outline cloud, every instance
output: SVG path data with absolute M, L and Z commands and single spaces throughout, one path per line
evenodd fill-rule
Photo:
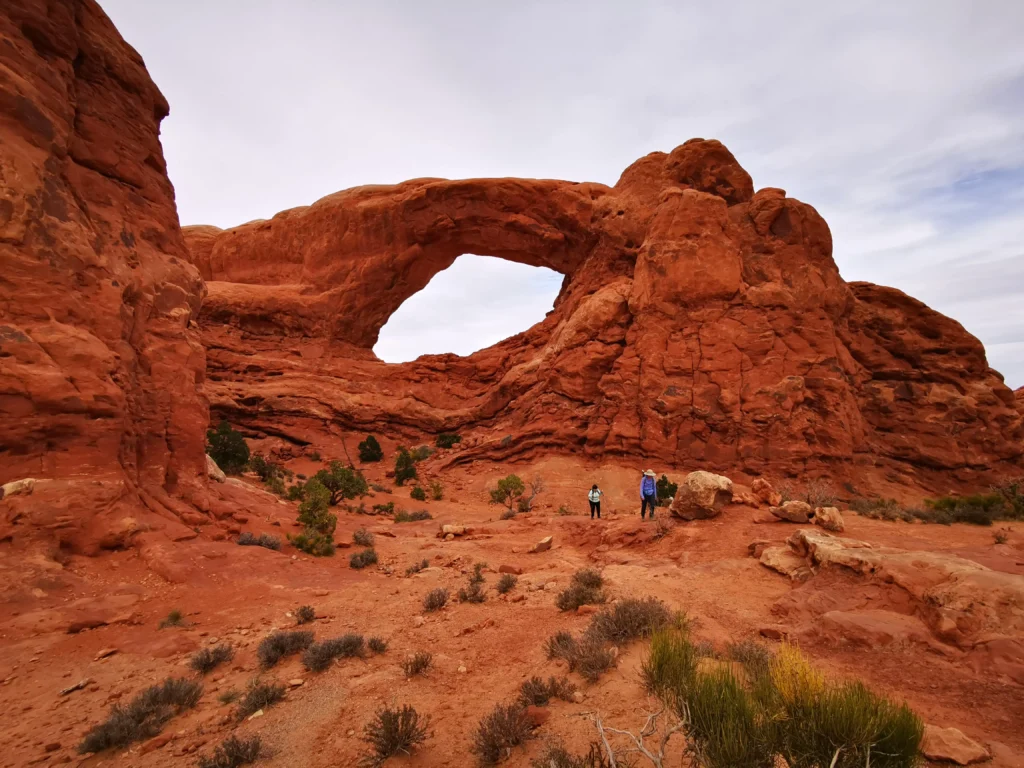
M 666 3 L 661 0 L 532 0 L 502 5 L 464 0 L 351 2 L 250 0 L 180 0 L 174 4 L 105 0 L 104 7 L 146 62 L 172 105 L 162 136 L 183 222 L 229 226 L 309 202 L 345 187 L 422 177 L 527 176 L 613 182 L 630 162 L 649 151 L 670 149 L 693 135 L 720 138 L 762 186 L 778 186 L 815 206 L 832 226 L 836 259 L 845 277 L 896 286 L 957 319 L 986 343 L 991 362 L 1015 386 L 1024 385 L 1021 253 L 1024 231 L 1024 2 L 993 0 L 980 5 L 951 0 L 811 4 L 800 0 Z M 463 278 L 460 312 L 467 319 L 487 316 L 490 298 Z M 430 306 L 415 317 L 419 327 L 441 321 Z M 511 321 L 532 322 L 518 313 L 503 313 Z

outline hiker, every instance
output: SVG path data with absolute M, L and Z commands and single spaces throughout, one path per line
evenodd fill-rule
M 600 500 L 603 493 L 599 488 L 597 484 L 594 484 L 588 494 L 588 496 L 590 507 L 591 519 L 594 519 L 595 513 L 596 512 L 597 519 L 601 519 L 601 513 Z
M 655 509 L 657 502 L 657 495 L 656 476 L 653 470 L 648 469 L 644 471 L 641 482 L 640 491 L 642 504 L 641 509 L 641 518 L 645 520 L 645 515 L 648 505 L 650 509 L 650 516 L 653 521 L 655 514 Z

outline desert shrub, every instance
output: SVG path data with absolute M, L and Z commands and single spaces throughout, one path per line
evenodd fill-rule
M 443 484 L 435 480 L 429 483 L 430 493 L 432 499 L 436 501 L 442 500 L 444 496 L 444 489 Z
M 419 651 L 414 654 L 406 658 L 402 663 L 402 667 L 407 677 L 411 677 L 422 674 L 428 670 L 432 665 L 433 661 L 433 655 L 429 652 L 423 651 Z
M 630 764 L 623 761 L 621 756 L 616 763 L 609 761 L 603 748 L 599 743 L 595 742 L 590 744 L 589 751 L 584 755 L 575 755 L 567 751 L 563 746 L 556 744 L 549 745 L 545 753 L 531 763 L 532 768 L 616 768 L 620 766 L 624 767 Z
M 454 433 L 449 433 L 441 433 L 436 437 L 435 444 L 438 448 L 447 449 L 462 441 L 461 435 Z
M 308 454 L 310 460 L 316 462 L 320 462 L 322 459 L 321 455 L 318 450 L 314 450 Z
M 368 435 L 364 440 L 357 445 L 360 460 L 361 462 L 368 463 L 378 462 L 382 460 L 384 456 L 383 450 L 376 438 L 372 435 Z
M 398 523 L 422 521 L 432 519 L 432 515 L 427 510 L 419 510 L 412 512 L 400 511 L 395 514 L 394 522 Z
M 288 487 L 285 496 L 288 501 L 303 501 L 305 493 L 305 484 L 301 482 L 292 485 Z
M 561 631 L 548 638 L 545 644 L 547 659 L 561 659 L 567 661 L 576 653 L 578 644 L 574 636 L 570 633 L 566 631 Z
M 695 675 L 699 656 L 685 631 L 674 629 L 657 631 L 652 637 L 648 655 L 642 665 L 641 674 L 646 690 L 667 702 L 671 706 L 684 703 L 676 700 L 688 691 Z
M 496 586 L 497 591 L 501 594 L 506 594 L 516 587 L 518 580 L 516 575 L 508 573 L 501 575 Z
M 424 611 L 429 612 L 434 612 L 441 609 L 446 605 L 449 598 L 449 590 L 439 587 L 432 590 L 425 596 L 423 604 Z
M 871 518 L 893 521 L 897 520 L 912 521 L 918 516 L 917 511 L 904 509 L 899 503 L 892 499 L 868 499 L 858 498 L 850 502 L 850 509 L 859 515 Z
M 289 537 L 293 545 L 302 551 L 315 556 L 328 556 L 334 553 L 333 535 L 336 527 L 337 518 L 329 509 L 331 493 L 323 483 L 315 477 L 305 485 L 304 499 L 299 508 L 298 522 L 304 526 L 303 532 L 297 536 Z
M 359 546 L 368 547 L 372 547 L 375 539 L 372 533 L 364 528 L 360 528 L 353 533 L 353 542 Z
M 670 505 L 676 494 L 678 489 L 678 483 L 672 483 L 664 473 L 656 482 L 657 504 L 660 506 L 666 506 Z
M 406 481 L 416 479 L 418 475 L 414 460 L 412 455 L 406 447 L 400 447 L 396 456 L 395 471 L 395 481 L 396 485 L 402 486 Z
M 511 474 L 498 481 L 495 489 L 489 491 L 490 497 L 492 503 L 501 504 L 512 510 L 520 497 L 522 496 L 526 488 L 525 484 L 521 478 L 514 474 Z
M 517 512 L 525 514 L 531 511 L 534 500 L 538 494 L 545 489 L 545 482 L 540 476 L 536 476 L 529 482 L 529 494 L 521 496 L 517 499 L 515 504 Z
M 731 659 L 740 663 L 752 680 L 763 678 L 769 674 L 773 658 L 771 650 L 763 644 L 750 640 L 744 640 L 737 643 L 731 643 L 726 646 L 726 655 Z
M 387 641 L 378 636 L 373 636 L 367 641 L 367 645 L 370 651 L 376 654 L 382 654 L 386 652 L 388 645 Z
M 525 514 L 531 511 L 531 506 L 529 501 L 525 498 L 519 498 L 516 503 L 516 512 L 520 514 Z
M 1010 528 L 1005 528 L 997 531 L 993 535 L 993 539 L 995 544 L 1006 544 L 1009 540 Z
M 162 629 L 170 627 L 180 627 L 186 624 L 183 613 L 177 609 L 173 609 L 168 614 L 159 624 L 159 629 Z
M 370 765 L 380 765 L 390 757 L 401 754 L 409 755 L 415 747 L 426 739 L 430 721 L 428 717 L 421 717 L 411 705 L 404 705 L 400 708 L 386 707 L 377 711 L 373 718 L 364 728 L 363 740 L 368 743 L 372 751 L 369 762 Z
M 332 638 L 312 644 L 304 651 L 302 661 L 307 670 L 315 672 L 325 671 L 336 658 L 349 658 L 362 656 L 364 652 L 364 639 L 362 635 L 351 633 L 340 637 Z
M 201 675 L 205 675 L 221 664 L 231 660 L 234 655 L 234 651 L 230 645 L 225 644 L 221 644 L 211 648 L 204 648 L 194 654 L 190 660 L 190 667 Z
M 606 598 L 602 590 L 603 579 L 598 571 L 591 569 L 582 569 L 574 574 L 568 587 L 557 595 L 555 603 L 559 610 L 565 611 L 576 610 L 582 605 L 604 603 Z
M 393 501 L 382 504 L 375 504 L 372 508 L 375 513 L 386 515 L 392 515 L 395 511 L 395 505 Z
M 558 507 L 557 514 L 560 516 L 572 516 L 574 513 L 571 508 L 564 504 L 563 504 Z
M 417 485 L 418 486 L 414 486 L 410 492 L 410 498 L 417 501 L 425 501 L 427 498 L 427 493 L 422 487 Z
M 358 570 L 377 563 L 378 561 L 378 556 L 374 549 L 370 548 L 357 553 L 353 553 L 350 557 L 349 562 L 351 568 Z
M 422 445 L 412 449 L 411 454 L 413 461 L 417 463 L 425 460 L 434 454 L 434 449 L 426 445 Z
M 292 474 L 278 463 L 268 459 L 261 454 L 253 454 L 249 461 L 248 467 L 251 471 L 256 473 L 263 482 L 267 482 L 274 478 L 282 478 Z
M 1016 488 L 1011 483 L 998 490 L 965 496 L 947 496 L 926 500 L 925 505 L 926 509 L 917 513 L 917 517 L 925 522 L 937 522 L 942 524 L 959 523 L 988 526 L 999 520 L 1024 520 L 1024 505 L 1017 501 L 1016 490 L 1005 490 Z
M 589 633 L 578 639 L 567 632 L 562 631 L 546 640 L 546 652 L 549 659 L 561 659 L 567 662 L 570 671 L 577 672 L 589 682 L 594 682 L 606 671 L 615 665 L 615 655 L 602 639 Z
M 459 590 L 458 595 L 460 602 L 481 603 L 485 601 L 486 597 L 483 586 L 485 581 L 482 571 L 483 567 L 483 563 L 478 563 L 474 566 L 474 570 L 469 578 L 467 587 Z
M 255 762 L 261 757 L 262 749 L 261 737 L 257 735 L 247 739 L 241 739 L 235 736 L 230 736 L 216 747 L 212 755 L 200 757 L 198 768 L 235 768 Z
M 95 753 L 111 748 L 120 748 L 156 735 L 173 716 L 193 707 L 197 704 L 202 693 L 202 685 L 197 682 L 182 678 L 167 678 L 162 684 L 151 687 L 139 693 L 126 705 L 114 704 L 106 720 L 88 731 L 78 748 L 80 754 Z
M 379 493 L 384 493 L 388 494 L 392 493 L 391 489 L 383 485 L 375 483 L 371 483 L 370 487 L 374 492 Z
M 257 655 L 263 667 L 268 668 L 277 664 L 281 659 L 302 652 L 313 643 L 314 633 L 310 631 L 275 631 L 263 639 L 257 647 Z
M 207 446 L 206 451 L 214 460 L 220 469 L 228 474 L 239 474 L 245 469 L 250 457 L 250 451 L 241 433 L 235 431 L 227 421 L 222 421 L 215 430 L 208 430 L 207 435 Z
M 481 720 L 474 736 L 471 751 L 478 756 L 483 765 L 495 765 L 511 755 L 513 748 L 521 744 L 529 737 L 531 728 L 523 706 L 518 702 L 498 705 Z
M 231 704 L 237 701 L 241 697 L 241 693 L 235 689 L 230 689 L 223 692 L 218 696 L 218 700 L 223 704 Z
M 661 601 L 654 598 L 637 599 L 629 598 L 617 601 L 611 608 L 605 609 L 594 615 L 587 631 L 593 637 L 615 643 L 623 643 L 642 637 L 649 637 L 652 633 L 669 625 L 671 621 L 671 615 L 667 607 Z
M 344 466 L 341 462 L 332 461 L 327 469 L 323 469 L 317 472 L 313 478 L 329 491 L 329 505 L 334 506 L 345 500 L 349 500 L 364 496 L 369 492 L 369 485 L 361 473 L 352 468 Z
M 303 605 L 295 609 L 296 623 L 300 625 L 310 623 L 315 620 L 316 616 L 315 609 L 309 605 Z
M 503 511 L 499 518 L 502 520 L 508 520 L 516 518 L 516 511 L 510 509 Z
M 410 576 L 423 570 L 429 567 L 429 560 L 425 559 L 408 567 L 405 572 L 406 576 Z
M 236 712 L 237 719 L 242 720 L 260 710 L 268 708 L 283 699 L 286 691 L 284 685 L 273 683 L 264 683 L 258 680 L 252 680 L 249 685 L 245 695 L 239 701 Z
M 279 538 L 264 533 L 256 536 L 250 532 L 244 532 L 239 537 L 237 541 L 237 545 L 248 546 L 258 546 L 276 551 L 280 550 L 282 545 Z
M 551 677 L 546 681 L 539 677 L 533 677 L 522 683 L 520 690 L 520 701 L 525 705 L 545 706 L 552 698 L 558 698 L 565 701 L 572 701 L 573 695 L 577 689 L 567 678 L 559 678 Z

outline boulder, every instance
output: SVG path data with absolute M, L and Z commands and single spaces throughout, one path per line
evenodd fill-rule
M 550 550 L 552 548 L 553 540 L 553 536 L 547 536 L 530 548 L 529 553 L 538 553 Z
M 220 468 L 210 454 L 206 454 L 206 467 L 207 477 L 212 480 L 219 483 L 224 483 L 226 480 L 226 475 Z
M 0 499 L 17 495 L 29 495 L 33 492 L 36 482 L 35 478 L 25 478 L 20 480 L 9 482 L 0 487 Z
M 726 477 L 699 470 L 688 474 L 679 485 L 678 490 L 670 508 L 671 514 L 685 520 L 705 519 L 717 516 L 723 506 L 731 501 L 733 492 L 733 483 Z
M 956 728 L 941 728 L 930 725 L 925 725 L 924 734 L 921 744 L 921 753 L 929 760 L 950 762 L 960 765 L 968 765 L 988 760 L 990 755 L 987 749 L 969 738 Z
M 835 507 L 819 507 L 814 510 L 812 522 L 831 532 L 843 532 L 845 529 L 844 520 L 839 510 Z
M 443 524 L 438 534 L 438 538 L 444 538 L 462 536 L 469 532 L 466 526 L 459 524 Z
M 815 513 L 811 506 L 805 502 L 796 500 L 792 500 L 784 503 L 780 506 L 773 506 L 769 510 L 773 516 L 781 520 L 801 524 L 809 523 L 812 519 Z
M 751 491 L 759 502 L 772 506 L 779 506 L 782 501 L 782 497 L 780 493 L 776 491 L 770 483 L 763 478 L 756 478 L 751 485 Z
M 794 552 L 790 548 L 782 546 L 765 547 L 761 553 L 759 560 L 762 564 L 788 577 L 792 580 L 802 582 L 806 581 L 814 574 L 806 559 Z

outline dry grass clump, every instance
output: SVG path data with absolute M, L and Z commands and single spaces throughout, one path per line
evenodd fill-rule
M 237 768 L 257 761 L 262 756 L 262 747 L 261 738 L 257 735 L 245 740 L 234 736 L 229 737 L 216 747 L 212 755 L 201 757 L 198 764 L 199 768 Z
M 327 669 L 336 658 L 344 658 L 361 657 L 364 653 L 364 636 L 354 633 L 350 633 L 339 637 L 332 638 L 310 645 L 303 654 L 303 664 L 308 671 L 318 672 Z
M 190 661 L 190 667 L 201 675 L 207 674 L 221 664 L 231 660 L 234 656 L 234 649 L 229 645 L 223 643 L 212 648 L 204 648 L 194 654 Z
M 184 618 L 184 614 L 178 609 L 174 609 L 160 622 L 159 629 L 165 629 L 163 628 L 185 626 L 186 622 Z
M 520 690 L 520 701 L 525 705 L 545 706 L 553 697 L 566 701 L 572 701 L 573 695 L 577 690 L 575 685 L 566 678 L 556 678 L 552 676 L 546 681 L 539 677 L 533 677 L 522 683 Z
M 367 645 L 370 651 L 376 654 L 382 654 L 386 652 L 388 645 L 386 640 L 378 636 L 373 636 L 367 641 Z
M 404 705 L 399 708 L 386 707 L 377 711 L 374 717 L 364 728 L 363 740 L 369 744 L 372 751 L 366 764 L 373 766 L 381 765 L 389 758 L 396 755 L 410 755 L 413 749 L 426 739 L 430 721 L 429 717 L 421 717 L 411 705 Z
M 567 662 L 570 672 L 577 672 L 589 682 L 594 682 L 605 672 L 615 665 L 616 656 L 605 642 L 598 637 L 585 633 L 579 640 L 567 632 L 559 632 L 546 641 L 546 648 L 549 659 L 559 658 Z
M 449 597 L 449 590 L 439 587 L 432 590 L 424 597 L 423 607 L 425 612 L 434 612 L 440 610 L 447 604 Z
M 624 768 L 631 763 L 623 762 L 621 757 L 615 762 L 609 761 L 601 745 L 595 742 L 591 744 L 587 754 L 580 756 L 570 753 L 562 745 L 549 745 L 547 751 L 540 757 L 531 762 L 532 768 Z
M 297 624 L 301 625 L 313 622 L 316 617 L 315 609 L 311 606 L 307 605 L 303 605 L 296 609 L 295 614 Z
M 432 665 L 433 661 L 433 655 L 429 652 L 423 651 L 419 651 L 405 659 L 402 664 L 403 669 L 407 677 L 411 677 L 422 674 L 428 670 Z
M 630 598 L 617 601 L 611 608 L 606 608 L 593 616 L 588 632 L 598 638 L 619 644 L 643 637 L 648 637 L 655 631 L 670 624 L 672 617 L 667 607 L 661 601 L 654 598 L 637 599 Z
M 500 704 L 480 721 L 470 750 L 477 755 L 483 765 L 495 765 L 511 755 L 513 748 L 523 743 L 530 735 L 530 723 L 520 702 Z
M 358 570 L 377 563 L 378 561 L 378 556 L 374 549 L 370 548 L 358 553 L 353 553 L 350 557 L 349 563 L 351 568 Z
M 267 534 L 260 534 L 258 537 L 250 532 L 244 532 L 238 537 L 237 544 L 243 546 L 257 546 L 277 551 L 281 550 L 282 544 L 280 539 Z
M 469 576 L 468 586 L 459 590 L 458 595 L 460 602 L 481 603 L 485 601 L 486 597 L 483 586 L 485 582 L 482 572 L 484 566 L 483 562 L 475 564 L 473 573 Z
M 127 705 L 114 704 L 106 721 L 89 730 L 78 748 L 80 754 L 94 753 L 113 748 L 120 748 L 156 735 L 173 716 L 193 707 L 197 704 L 202 693 L 202 685 L 197 682 L 183 678 L 167 678 L 162 684 L 150 687 L 136 695 Z
M 275 631 L 261 641 L 257 649 L 257 655 L 263 667 L 268 668 L 277 664 L 281 659 L 302 652 L 313 643 L 314 635 L 313 631 Z
M 423 560 L 408 567 L 405 572 L 405 576 L 411 576 L 429 567 L 429 559 L 423 559 Z
M 239 701 L 236 713 L 237 719 L 242 720 L 254 713 L 272 706 L 285 697 L 285 686 L 274 683 L 264 683 L 258 680 L 250 681 L 246 694 Z
M 506 594 L 517 586 L 518 579 L 516 575 L 508 573 L 501 575 L 496 586 L 496 590 L 501 594 Z
M 556 597 L 555 603 L 559 610 L 566 611 L 575 610 L 584 605 L 605 603 L 606 597 L 602 590 L 603 584 L 603 577 L 594 569 L 582 569 L 574 574 L 570 581 L 569 586 Z
M 375 539 L 374 535 L 365 528 L 360 528 L 353 533 L 353 542 L 359 546 L 368 547 L 372 547 L 374 543 Z
M 403 523 L 420 521 L 432 519 L 432 514 L 425 510 L 421 510 L 412 512 L 401 510 L 396 512 L 393 519 L 397 523 Z

